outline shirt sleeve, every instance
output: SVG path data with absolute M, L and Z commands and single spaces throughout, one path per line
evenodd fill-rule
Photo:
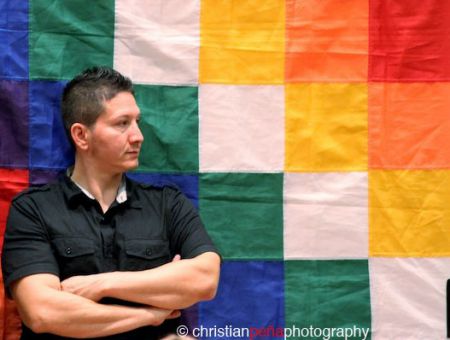
M 214 252 L 220 255 L 212 240 L 209 236 L 199 215 L 197 210 L 189 199 L 177 189 L 167 188 L 167 206 L 169 234 L 172 254 L 180 254 L 183 259 L 192 258 L 206 252 Z
M 37 208 L 29 197 L 23 195 L 13 201 L 8 216 L 4 240 L 2 255 L 2 263 L 3 279 L 5 290 L 10 298 L 9 286 L 15 281 L 29 275 L 41 273 L 51 273 L 59 276 L 59 270 L 57 262 L 53 254 L 45 228 L 42 224 Z

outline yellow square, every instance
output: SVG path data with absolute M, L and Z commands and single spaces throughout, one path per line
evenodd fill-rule
M 450 170 L 370 170 L 369 175 L 369 254 L 373 256 L 396 257 L 433 257 L 450 255 L 450 212 L 449 208 L 450 196 Z
M 201 35 L 199 77 L 201 83 L 246 84 L 284 84 L 285 15 L 285 6 L 283 0 L 260 0 L 256 1 L 244 0 L 202 0 L 201 5 Z
M 367 171 L 368 156 L 367 145 L 368 116 L 367 111 L 367 84 L 354 83 L 350 84 L 341 83 L 337 84 L 307 83 L 286 85 L 286 123 L 285 170 L 292 172 L 341 171 Z

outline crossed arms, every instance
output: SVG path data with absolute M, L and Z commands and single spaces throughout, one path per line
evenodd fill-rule
M 207 252 L 190 259 L 180 259 L 176 257 L 172 262 L 156 268 L 137 272 L 114 272 L 72 277 L 61 282 L 58 277 L 52 274 L 38 274 L 27 276 L 18 280 L 11 285 L 11 293 L 18 306 L 23 322 L 36 333 L 50 333 L 63 336 L 81 338 L 106 336 L 124 332 L 148 325 L 158 326 L 167 319 L 177 318 L 180 314 L 179 309 L 185 308 L 199 301 L 212 299 L 216 294 L 220 269 L 220 258 L 216 253 Z M 105 297 L 110 297 L 142 304 L 142 307 L 133 307 L 114 305 L 105 305 L 97 302 Z

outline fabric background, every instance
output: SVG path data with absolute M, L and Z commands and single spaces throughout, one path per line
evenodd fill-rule
M 370 328 L 371 340 L 435 340 L 446 338 L 445 282 L 450 276 L 450 72 L 450 2 L 439 0 L 72 0 L 0 0 L 0 235 L 3 235 L 8 208 L 12 197 L 26 187 L 51 181 L 73 161 L 73 154 L 65 138 L 59 114 L 61 90 L 66 82 L 85 68 L 96 64 L 112 66 L 136 81 L 136 99 L 142 111 L 141 127 L 145 137 L 139 169 L 129 175 L 147 183 L 176 183 L 197 206 L 209 232 L 225 257 L 217 299 L 195 306 L 183 315 L 191 327 L 362 327 Z M 19 337 L 20 324 L 14 305 L 0 289 L 0 338 L 11 340 Z

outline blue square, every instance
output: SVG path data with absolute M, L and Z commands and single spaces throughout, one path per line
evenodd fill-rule
M 159 187 L 166 185 L 174 186 L 178 188 L 191 200 L 194 205 L 198 208 L 198 176 L 194 175 L 169 174 L 153 173 L 144 173 L 133 172 L 126 174 L 131 178 L 139 182 L 153 185 Z
M 65 83 L 61 82 L 41 81 L 30 81 L 30 168 L 51 169 L 64 169 L 73 164 L 74 160 L 73 150 L 65 133 L 62 121 L 60 109 L 61 96 Z
M 206 332 L 215 332 L 216 338 L 222 329 L 221 339 L 236 339 L 237 329 L 246 329 L 258 329 L 261 333 L 265 332 L 270 336 L 258 336 L 257 339 L 281 339 L 269 330 L 284 328 L 284 261 L 226 261 L 222 264 L 220 282 L 216 298 L 212 301 L 200 303 L 199 329 L 194 331 L 193 335 L 206 340 L 212 338 L 207 336 Z M 249 339 L 245 336 L 240 338 Z M 243 331 L 240 335 L 245 335 Z
M 28 79 L 28 1 L 10 1 L 0 0 L 0 77 L 14 79 Z

